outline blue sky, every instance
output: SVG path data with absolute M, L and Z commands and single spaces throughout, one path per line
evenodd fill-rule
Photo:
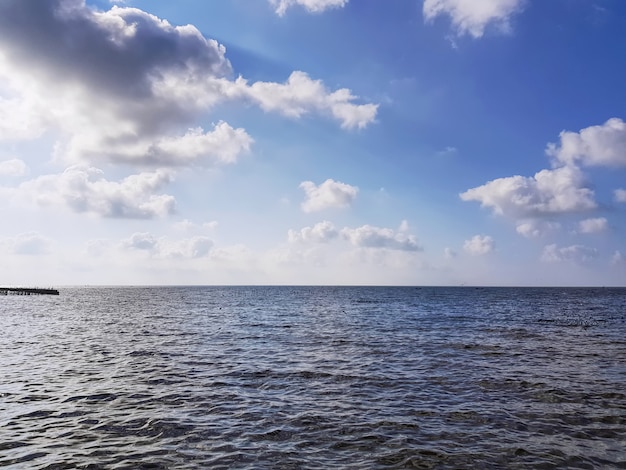
M 340 284 L 475 285 L 626 285 L 626 3 L 620 0 L 181 0 L 0 0 L 0 284 Z

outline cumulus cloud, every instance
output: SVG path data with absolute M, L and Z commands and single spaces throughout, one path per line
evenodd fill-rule
M 322 221 L 311 227 L 305 227 L 299 230 L 288 230 L 288 240 L 290 244 L 323 244 L 331 242 L 340 236 L 354 246 L 362 248 L 384 249 L 413 252 L 422 251 L 422 247 L 418 243 L 417 239 L 414 235 L 407 233 L 409 229 L 407 221 L 403 221 L 397 231 L 387 228 L 365 225 L 355 228 L 346 227 L 339 231 L 335 228 L 334 224 L 328 221 Z
M 423 9 L 423 14 L 426 21 L 432 21 L 441 14 L 449 17 L 459 37 L 466 34 L 476 38 L 482 37 L 487 26 L 493 24 L 502 31 L 510 31 L 510 20 L 514 14 L 519 13 L 525 4 L 525 0 L 424 0 Z
M 590 126 L 577 132 L 565 131 L 560 132 L 560 140 L 559 144 L 551 143 L 547 145 L 546 153 L 560 163 L 565 164 L 580 164 L 588 166 L 608 166 L 613 167 L 626 166 L 626 123 L 618 118 L 611 118 L 601 125 Z
M 7 176 L 11 177 L 22 176 L 28 173 L 28 166 L 22 160 L 18 159 L 8 159 L 10 160 L 0 161 L 0 176 Z
M 542 261 L 554 263 L 566 261 L 577 263 L 585 263 L 597 257 L 598 253 L 596 249 L 580 245 L 573 245 L 565 247 L 559 247 L 555 244 L 545 246 L 541 257 Z
M 603 232 L 608 229 L 608 222 L 606 218 L 602 217 L 598 218 L 591 218 L 580 221 L 578 225 L 578 229 L 580 233 L 586 234 L 590 234 Z
M 226 77 L 232 73 L 230 64 L 224 55 L 225 49 L 214 40 L 206 39 L 192 26 L 174 26 L 138 9 L 114 7 L 104 13 L 90 8 L 80 0 L 39 0 L 24 2 L 11 0 L 0 3 L 0 79 L 4 78 L 13 94 L 10 100 L 0 103 L 0 115 L 18 105 L 26 115 L 21 120 L 26 123 L 32 122 L 33 136 L 41 132 L 41 127 L 59 130 L 66 140 L 61 147 L 69 160 L 126 157 L 132 162 L 138 157 L 134 152 L 123 153 L 119 149 L 152 150 L 163 160 L 175 158 L 177 154 L 165 158 L 163 148 L 169 141 L 162 136 L 176 133 L 179 127 L 196 116 L 201 106 L 207 106 L 207 93 L 196 93 L 196 99 L 183 100 L 167 91 L 167 87 L 187 85 L 190 89 L 205 87 L 207 80 Z M 179 138 L 186 145 L 191 140 L 188 135 Z M 213 103 L 219 99 L 219 93 L 213 93 Z
M 153 250 L 157 246 L 158 242 L 157 238 L 153 235 L 149 233 L 135 233 L 126 240 L 123 241 L 122 245 L 127 248 L 130 248 L 138 250 Z
M 151 233 L 133 233 L 128 239 L 122 241 L 120 245 L 123 249 L 137 250 L 149 253 L 152 258 L 160 258 L 194 259 L 208 256 L 213 246 L 212 240 L 207 237 L 199 236 L 177 240 L 170 240 L 165 237 L 158 238 Z
M 358 192 L 358 187 L 328 179 L 319 186 L 310 181 L 301 182 L 300 187 L 305 191 L 305 200 L 301 205 L 303 212 L 315 212 L 330 208 L 342 208 L 349 207 L 356 197 Z
M 1 4 L 0 35 L 4 52 L 12 62 L 20 66 L 25 66 L 42 77 L 50 78 L 50 84 L 60 81 L 67 81 L 76 85 L 87 84 L 110 96 L 125 96 L 129 98 L 152 98 L 152 81 L 154 76 L 187 73 L 188 78 L 200 78 L 198 74 L 207 74 L 211 76 L 225 76 L 231 72 L 231 65 L 224 56 L 225 49 L 214 40 L 206 40 L 194 26 L 175 26 L 139 9 L 114 7 L 107 11 L 97 11 L 86 6 L 84 0 L 34 0 L 27 2 L 8 0 Z
M 162 170 L 131 175 L 118 182 L 106 180 L 98 168 L 73 166 L 67 169 L 62 174 L 45 175 L 24 183 L 12 192 L 14 196 L 33 201 L 42 206 L 54 205 L 66 207 L 77 213 L 91 213 L 105 217 L 118 218 L 149 218 L 171 214 L 175 211 L 175 200 L 171 195 L 155 193 L 172 180 L 170 174 Z
M 459 194 L 463 201 L 477 201 L 484 207 L 490 208 L 494 214 L 507 217 L 516 221 L 516 229 L 519 234 L 529 238 L 542 236 L 559 228 L 558 222 L 547 220 L 559 216 L 590 211 L 598 207 L 593 190 L 588 186 L 583 170 L 583 166 L 626 166 L 626 123 L 617 118 L 612 118 L 601 125 L 588 127 L 578 132 L 561 132 L 559 144 L 549 144 L 545 153 L 552 159 L 553 168 L 541 170 L 532 177 L 516 176 L 498 178 Z M 588 218 L 580 222 L 577 228 L 578 233 L 597 233 L 608 229 L 607 219 L 601 218 Z M 614 198 L 616 202 L 626 202 L 626 189 L 615 189 Z M 545 254 L 548 259 L 567 255 L 552 249 Z
M 265 82 L 256 82 L 250 85 L 241 77 L 236 80 L 234 88 L 228 91 L 233 96 L 242 96 L 258 104 L 263 110 L 278 112 L 289 117 L 298 118 L 312 111 L 328 113 L 341 122 L 342 128 L 363 128 L 374 121 L 379 106 L 375 104 L 365 104 L 357 105 L 352 102 L 358 98 L 348 89 L 343 88 L 332 92 L 328 91 L 321 80 L 313 80 L 305 72 L 295 71 L 289 77 L 285 83 Z
M 457 257 L 457 255 L 456 251 L 449 247 L 446 247 L 444 250 L 444 258 L 449 260 Z
M 108 160 L 114 162 L 138 164 L 144 166 L 175 167 L 195 164 L 202 165 L 234 164 L 240 155 L 249 151 L 253 140 L 242 128 L 235 129 L 223 121 L 214 126 L 212 131 L 206 132 L 200 127 L 189 129 L 183 136 L 156 136 L 150 140 L 141 139 L 128 141 L 123 140 L 111 141 L 104 152 L 97 139 L 92 139 L 89 133 L 74 137 L 63 151 L 70 161 L 79 161 L 85 158 L 92 160 Z
M 294 230 L 288 230 L 288 241 L 291 243 L 326 243 L 338 237 L 339 233 L 331 222 L 327 221 L 323 221 L 316 224 L 312 227 L 305 227 L 298 231 Z
M 407 251 L 411 252 L 422 251 L 422 247 L 418 243 L 416 237 L 401 231 L 397 232 L 389 228 L 384 228 L 368 225 L 364 225 L 357 228 L 345 228 L 341 230 L 341 236 L 355 246 L 365 248 L 385 248 L 393 250 Z
M 48 129 L 56 130 L 63 138 L 56 157 L 76 163 L 80 159 L 92 162 L 96 159 L 120 161 L 136 164 L 183 165 L 192 162 L 233 162 L 239 153 L 248 149 L 252 141 L 243 129 L 235 129 L 222 122 L 209 132 L 197 128 L 184 132 L 194 120 L 225 100 L 250 101 L 266 110 L 296 118 L 312 112 L 333 117 L 345 128 L 361 128 L 374 121 L 378 105 L 356 103 L 357 97 L 348 89 L 328 90 L 321 81 L 312 79 L 302 72 L 294 72 L 285 83 L 259 82 L 250 84 L 242 77 L 232 80 L 232 67 L 225 55 L 225 48 L 213 39 L 206 39 L 193 25 L 176 26 L 136 8 L 113 6 L 109 11 L 99 11 L 87 6 L 83 0 L 0 1 L 0 78 L 5 84 L 0 100 L 0 118 L 10 115 L 11 119 L 0 119 L 0 139 L 35 138 Z
M 517 233 L 527 238 L 535 238 L 542 237 L 560 228 L 560 224 L 556 222 L 537 220 L 527 220 L 529 221 L 524 221 L 517 224 L 516 229 Z
M 614 198 L 616 202 L 622 202 L 622 203 L 626 202 L 626 189 L 616 189 L 614 192 Z
M 349 0 L 270 0 L 270 2 L 275 8 L 276 13 L 281 16 L 283 16 L 288 8 L 297 5 L 304 7 L 308 12 L 315 13 L 320 13 L 330 8 L 339 8 L 345 6 Z
M 483 235 L 476 235 L 470 239 L 465 241 L 463 247 L 466 252 L 472 255 L 483 255 L 487 254 L 491 252 L 495 249 L 495 242 L 491 236 Z
M 564 213 L 579 212 L 595 208 L 594 193 L 591 189 L 585 187 L 583 173 L 576 167 L 568 166 L 558 168 L 541 170 L 532 177 L 514 176 L 495 179 L 481 186 L 470 189 L 459 195 L 463 201 L 479 201 L 482 206 L 491 208 L 495 214 L 518 218 L 532 218 L 547 215 Z
M 48 99 L 59 92 L 63 93 L 62 99 L 71 99 L 75 107 L 79 100 L 87 98 L 86 109 L 97 114 L 104 110 L 90 106 L 96 100 L 108 111 L 114 111 L 118 116 L 137 125 L 160 130 L 163 123 L 176 118 L 182 110 L 164 96 L 158 96 L 154 83 L 187 80 L 191 86 L 202 81 L 204 76 L 223 77 L 231 73 L 231 65 L 224 56 L 225 49 L 214 40 L 206 40 L 194 26 L 174 26 L 139 9 L 114 7 L 105 13 L 86 7 L 83 0 L 37 0 L 26 2 L 9 0 L 0 4 L 0 47 L 7 62 L 2 69 L 8 80 L 26 78 L 17 89 L 35 92 Z M 11 74 L 8 66 L 22 71 L 20 75 Z

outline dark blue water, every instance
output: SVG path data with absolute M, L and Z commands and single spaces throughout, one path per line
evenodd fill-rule
M 369 468 L 626 468 L 626 289 L 279 287 L 175 287 L 167 288 L 65 288 L 59 296 L 0 296 L 0 467 L 32 469 L 207 468 L 292 469 Z

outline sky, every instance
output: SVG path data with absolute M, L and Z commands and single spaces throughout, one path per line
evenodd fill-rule
M 0 0 L 0 285 L 209 285 L 213 284 L 623 286 L 626 282 L 626 2 L 620 0 L 29 0 Z

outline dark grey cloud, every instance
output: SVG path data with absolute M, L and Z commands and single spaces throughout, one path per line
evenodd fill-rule
M 0 116 L 20 114 L 24 129 L 0 125 L 0 138 L 37 138 L 47 130 L 59 131 L 54 153 L 56 160 L 71 164 L 102 161 L 152 167 L 223 163 L 233 163 L 240 154 L 248 150 L 253 139 L 242 129 L 234 129 L 224 124 L 207 133 L 194 123 L 218 103 L 226 100 L 249 101 L 269 112 L 277 112 L 294 119 L 313 111 L 333 117 L 346 129 L 361 128 L 374 121 L 378 105 L 353 103 L 357 98 L 348 89 L 328 90 L 320 80 L 313 80 L 304 72 L 294 71 L 285 83 L 265 82 L 248 83 L 244 78 L 232 79 L 232 68 L 225 56 L 225 48 L 213 39 L 207 39 L 193 25 L 175 26 L 140 9 L 114 6 L 106 11 L 97 10 L 82 0 L 0 0 L 0 87 L 0 94 L 8 90 L 8 99 L 0 99 Z
M 114 7 L 107 12 L 99 12 L 86 6 L 83 0 L 3 0 L 0 4 L 0 42 L 3 51 L 12 62 L 28 66 L 30 70 L 36 70 L 52 80 L 62 80 L 83 84 L 87 83 L 92 87 L 108 94 L 136 99 L 146 99 L 152 97 L 152 85 L 154 78 L 169 72 L 223 76 L 231 73 L 230 64 L 224 57 L 224 51 L 216 42 L 205 39 L 193 26 L 175 27 L 139 9 Z
M 109 11 L 99 11 L 86 5 L 83 0 L 1 0 L 0 5 L 0 56 L 4 56 L 13 76 L 13 83 L 20 82 L 20 73 L 37 87 L 26 92 L 59 99 L 73 107 L 72 116 L 80 116 L 89 123 L 106 130 L 100 133 L 95 145 L 105 151 L 111 146 L 125 145 L 129 141 L 170 132 L 189 124 L 208 106 L 200 104 L 197 93 L 207 93 L 209 103 L 216 100 L 219 92 L 206 92 L 206 82 L 229 76 L 233 70 L 225 56 L 225 48 L 212 39 L 206 39 L 194 26 L 175 26 L 139 9 L 113 6 Z M 189 88 L 183 100 L 176 92 L 185 87 Z M 64 124 L 73 127 L 68 134 L 76 134 L 76 124 Z

